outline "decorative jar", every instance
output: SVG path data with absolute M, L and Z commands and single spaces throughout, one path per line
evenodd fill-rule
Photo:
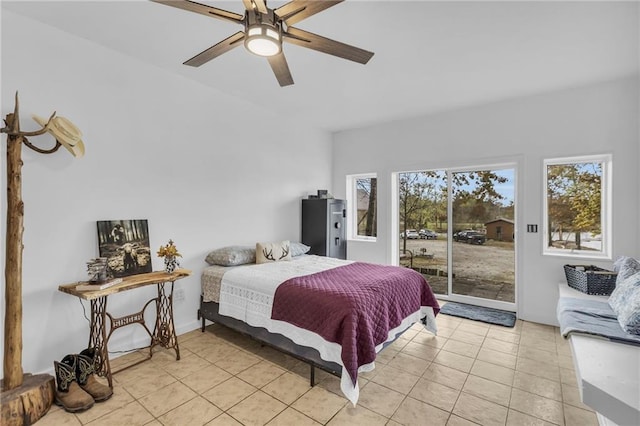
M 165 271 L 168 273 L 172 273 L 176 270 L 175 269 L 179 267 L 179 262 L 175 256 L 166 256 L 164 259 L 165 267 Z
M 159 248 L 158 253 L 157 251 L 158 256 L 163 257 L 165 266 L 165 271 L 168 273 L 173 273 L 180 265 L 178 261 L 177 257 L 181 257 L 181 254 L 179 253 L 177 248 L 172 240 L 169 240 L 168 244 Z

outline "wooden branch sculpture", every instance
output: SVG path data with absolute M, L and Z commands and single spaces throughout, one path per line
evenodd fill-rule
M 31 132 L 20 131 L 18 94 L 16 92 L 14 113 L 8 113 L 4 120 L 5 126 L 0 132 L 7 134 L 7 215 L 5 277 L 4 372 L 2 383 L 2 392 L 4 393 L 20 387 L 23 383 L 24 376 L 22 368 L 22 263 L 24 220 L 24 204 L 22 199 L 21 170 L 23 163 L 21 159 L 21 150 L 22 144 L 39 153 L 50 154 L 57 151 L 61 146 L 65 146 L 74 156 L 83 156 L 84 147 L 79 130 L 63 117 L 56 117 L 55 111 L 46 122 L 38 117 L 33 117 L 43 127 L 39 130 Z M 41 149 L 31 144 L 26 137 L 41 135 L 48 132 L 56 138 L 56 145 L 49 149 Z M 5 397 L 3 393 L 2 424 L 5 420 Z M 22 411 L 24 418 L 26 414 L 26 405 Z

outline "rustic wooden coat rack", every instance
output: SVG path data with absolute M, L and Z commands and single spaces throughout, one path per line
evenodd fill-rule
M 55 111 L 41 129 L 36 131 L 26 132 L 20 130 L 18 93 L 16 93 L 14 113 L 8 113 L 4 120 L 5 126 L 0 131 L 7 134 L 7 207 L 5 275 L 4 367 L 4 375 L 1 384 L 1 414 L 0 423 L 4 425 L 28 425 L 34 423 L 48 411 L 54 399 L 54 378 L 48 374 L 34 375 L 23 373 L 22 364 L 22 263 L 24 220 L 24 203 L 22 199 L 21 171 L 22 167 L 21 150 L 23 144 L 34 151 L 44 154 L 50 154 L 57 151 L 62 145 L 57 138 L 55 146 L 49 149 L 41 149 L 30 143 L 27 137 L 37 136 L 51 131 L 50 126 L 54 123 Z

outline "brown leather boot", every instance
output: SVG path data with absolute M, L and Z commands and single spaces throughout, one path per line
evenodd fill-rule
M 94 400 L 88 393 L 81 389 L 76 380 L 76 356 L 72 355 L 66 355 L 61 362 L 54 361 L 54 367 L 57 385 L 55 396 L 55 401 L 57 405 L 62 405 L 67 412 L 76 412 L 85 410 L 91 408 L 94 404 Z
M 113 394 L 112 388 L 99 382 L 95 377 L 96 365 L 96 354 L 94 348 L 87 348 L 77 355 L 76 374 L 78 383 L 83 390 L 91 395 L 96 402 L 100 402 L 108 400 Z

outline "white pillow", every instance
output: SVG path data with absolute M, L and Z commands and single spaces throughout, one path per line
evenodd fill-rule
M 640 272 L 637 273 L 628 277 L 621 283 L 621 287 L 626 289 L 621 296 L 619 302 L 616 306 L 612 306 L 617 315 L 617 319 L 624 331 L 631 334 L 640 335 Z
M 291 245 L 291 252 L 293 257 L 300 256 L 307 253 L 311 248 L 311 247 L 299 242 L 291 242 L 290 247 Z
M 640 280 L 636 279 L 629 279 L 640 272 L 640 262 L 632 258 L 624 256 L 618 259 L 614 264 L 614 269 L 617 273 L 616 281 L 616 285 L 608 300 L 608 302 L 614 312 L 619 316 L 622 310 L 628 302 L 631 293 L 636 287 L 640 287 Z
M 633 258 L 626 256 L 620 256 L 614 263 L 614 271 L 618 272 L 617 279 L 617 284 L 621 282 L 630 276 L 640 271 L 640 262 Z
M 289 261 L 292 257 L 289 240 L 285 240 L 280 242 L 276 242 L 256 243 L 256 262 L 257 264 L 281 261 Z

